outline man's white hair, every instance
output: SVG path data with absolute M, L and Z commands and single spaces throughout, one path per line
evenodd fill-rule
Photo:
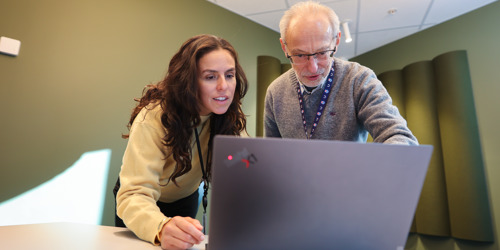
M 303 16 L 312 15 L 316 15 L 320 13 L 326 14 L 330 22 L 330 24 L 333 29 L 334 38 L 336 37 L 340 29 L 340 24 L 339 19 L 336 13 L 330 8 L 317 2 L 311 1 L 306 1 L 294 4 L 290 9 L 286 11 L 281 19 L 279 24 L 280 34 L 283 41 L 286 42 L 286 34 L 292 19 Z

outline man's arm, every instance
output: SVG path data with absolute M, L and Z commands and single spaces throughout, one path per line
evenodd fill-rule
M 418 141 L 408 127 L 405 119 L 401 116 L 397 107 L 392 104 L 392 99 L 386 89 L 371 70 L 367 70 L 366 74 L 362 74 L 357 84 L 354 89 L 357 101 L 358 117 L 373 138 L 374 142 L 385 143 L 399 144 L 418 145 Z

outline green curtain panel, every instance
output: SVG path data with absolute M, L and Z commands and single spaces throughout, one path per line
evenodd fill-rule
M 471 81 L 466 51 L 454 51 L 439 56 L 433 59 L 436 85 L 436 99 L 439 119 L 443 159 L 445 168 L 450 216 L 451 233 L 454 237 L 471 240 L 493 242 L 493 233 L 482 154 Z
M 415 63 L 407 66 L 402 71 L 402 80 L 405 84 L 404 90 L 406 119 L 411 130 L 419 140 L 419 143 L 424 144 L 434 145 L 433 155 L 431 159 L 418 206 L 416 211 L 414 228 L 412 232 L 418 232 L 424 234 L 439 236 L 451 236 L 445 178 L 441 147 L 435 89 L 434 74 L 432 63 L 429 61 Z
M 279 76 L 284 72 L 291 68 L 291 64 L 281 64 L 280 60 L 274 57 L 270 56 L 257 56 L 257 102 L 256 137 L 263 137 L 263 128 L 264 124 L 263 120 L 265 101 L 265 96 L 267 89 L 271 82 Z
M 283 73 L 289 70 L 290 68 L 291 70 L 291 64 L 289 63 L 285 64 L 282 64 L 281 67 L 281 73 Z
M 492 242 L 494 238 L 482 155 L 467 56 L 466 51 L 454 51 L 438 56 L 430 61 L 417 62 L 409 65 L 400 70 L 385 72 L 379 75 L 379 79 L 383 82 L 392 97 L 395 104 L 408 121 L 408 125 L 422 144 L 429 144 L 434 146 L 434 151 L 415 216 L 411 232 L 437 236 L 449 236 L 462 239 L 486 242 Z
M 379 80 L 383 82 L 386 89 L 391 95 L 392 101 L 395 106 L 398 107 L 400 114 L 404 117 L 406 117 L 405 112 L 404 92 L 403 76 L 401 70 L 391 70 L 393 71 L 388 71 L 381 74 L 377 76 Z M 368 139 L 367 137 L 367 142 L 373 142 L 373 137 L 369 134 Z M 412 226 L 413 231 L 415 227 L 415 222 Z
M 383 82 L 385 87 L 390 94 L 391 92 L 392 103 L 399 109 L 400 113 L 403 117 L 406 117 L 405 110 L 404 88 L 402 70 L 391 70 L 393 71 L 388 71 L 381 74 L 377 76 L 379 80 Z

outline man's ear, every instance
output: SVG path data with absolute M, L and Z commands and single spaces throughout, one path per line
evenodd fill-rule
M 285 44 L 282 38 L 280 38 L 280 42 L 281 46 L 282 49 L 286 56 L 286 51 Z

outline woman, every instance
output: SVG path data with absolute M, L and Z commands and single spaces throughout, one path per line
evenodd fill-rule
M 188 39 L 171 59 L 166 77 L 157 84 L 149 86 L 132 113 L 129 125 L 130 133 L 124 137 L 129 139 L 124 155 L 116 193 L 118 227 L 122 222 L 140 238 L 166 249 L 185 249 L 201 242 L 204 236 L 200 222 L 194 218 L 198 209 L 198 188 L 202 180 L 207 186 L 210 175 L 212 140 L 215 134 L 237 135 L 246 134 L 246 119 L 241 108 L 241 100 L 247 92 L 247 80 L 241 67 L 238 62 L 236 50 L 225 40 L 211 35 L 200 35 Z

